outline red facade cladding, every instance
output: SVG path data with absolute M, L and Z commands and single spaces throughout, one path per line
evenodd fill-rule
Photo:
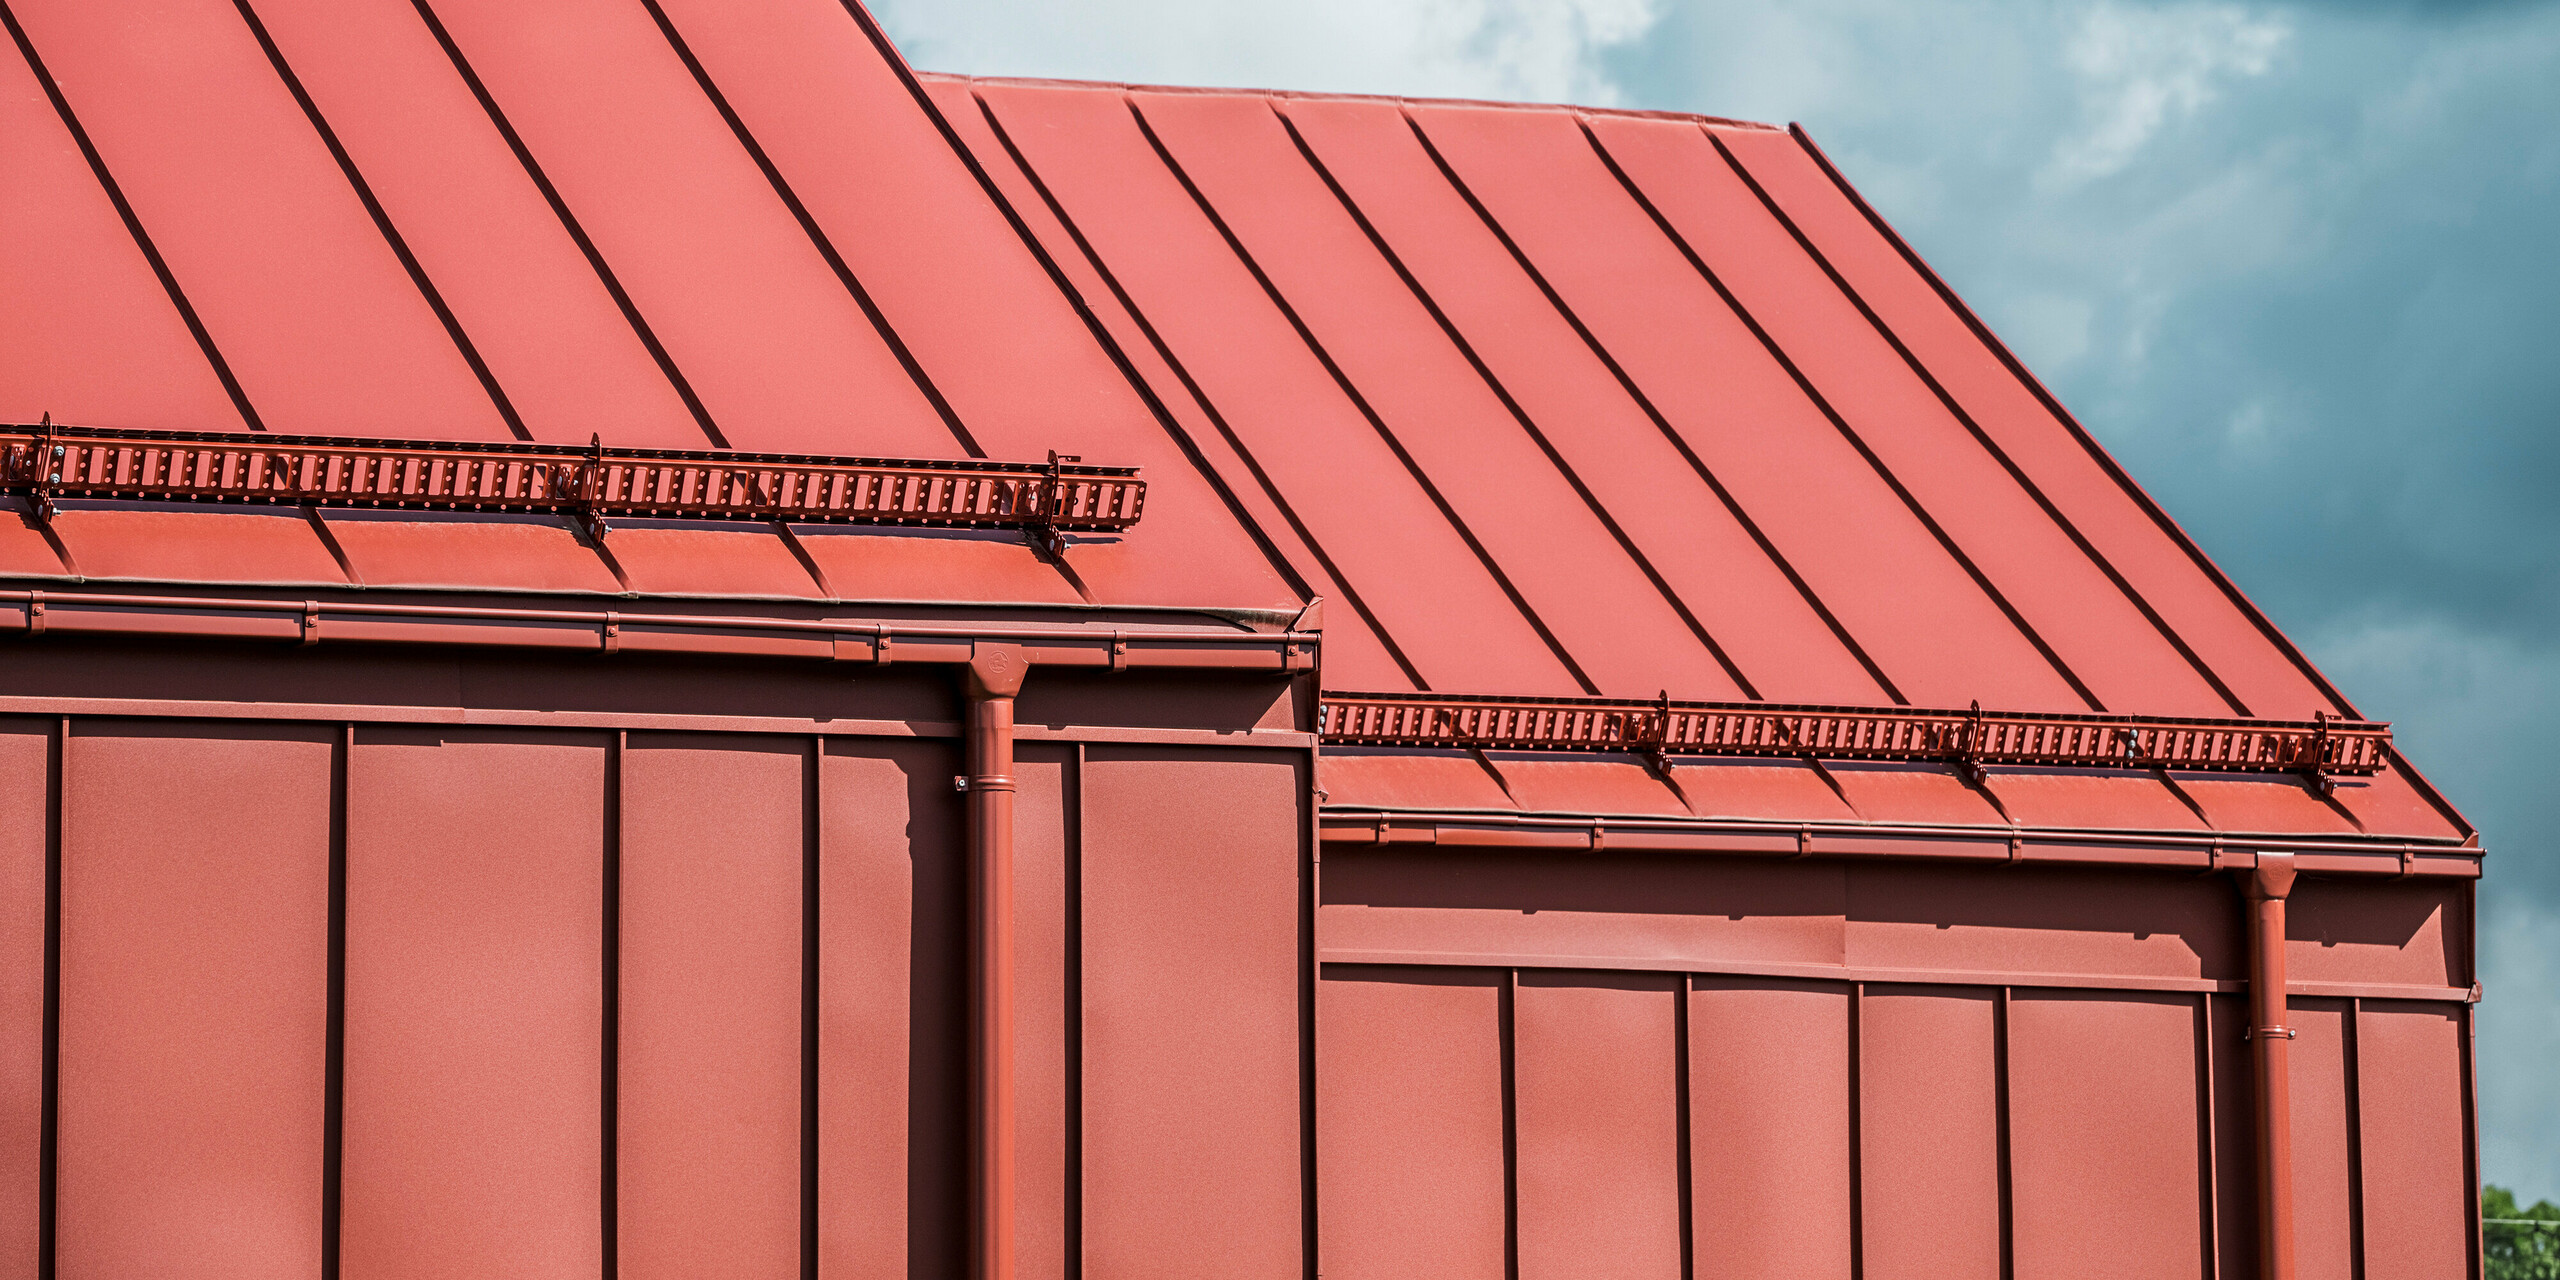
M 317 1275 L 326 1249 L 344 1275 L 721 1276 L 955 1274 L 968 1268 L 963 871 L 946 680 L 925 667 L 849 686 L 843 677 L 441 659 L 305 661 L 177 650 L 99 656 L 57 648 L 16 654 L 0 684 L 5 705 L 55 704 L 64 715 L 0 721 L 11 851 L 6 990 L 7 1248 L 31 1262 L 47 1215 L 59 1275 Z M 1019 748 L 1020 1275 L 1235 1275 L 1298 1276 L 1304 1247 L 1306 736 L 1252 727 L 1283 686 L 1265 680 L 1239 698 L 1160 684 L 1116 688 L 1199 730 L 1061 729 Z M 342 714 L 326 723 L 218 698 L 266 685 L 328 695 Z M 521 726 L 449 723 L 456 699 L 482 719 L 526 700 L 589 706 Z M 133 714 L 100 684 L 216 712 L 212 719 Z M 1025 706 L 1054 724 L 1087 698 L 1032 686 Z M 49 1092 L 45 1014 L 49 984 L 61 1013 Z M 49 1184 L 40 1139 L 49 1104 L 57 1130 Z
M 0 1276 L 1313 1279 L 2434 1278 L 2478 1273 L 2472 1063 L 2474 832 L 2098 447 L 1797 129 L 1647 112 L 915 75 L 853 0 L 0 0 L 0 947 Z M 920 475 L 1008 470 L 1015 497 L 949 529 L 784 505 L 733 449 Z M 277 485 L 272 431 L 437 465 L 548 449 L 542 504 L 409 490 L 398 466 L 327 494 Z M 670 448 L 735 501 L 610 505 L 577 469 Z M 1144 519 L 1043 522 L 1075 458 L 1144 490 Z M 47 466 L 69 442 L 146 477 Z

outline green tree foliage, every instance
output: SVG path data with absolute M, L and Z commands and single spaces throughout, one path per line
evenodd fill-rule
M 2484 1187 L 2482 1197 L 2485 1280 L 2560 1280 L 2560 1208 L 2545 1199 L 2528 1209 L 2518 1208 L 2513 1192 L 2493 1185 Z

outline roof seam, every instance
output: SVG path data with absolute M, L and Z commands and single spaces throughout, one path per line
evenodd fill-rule
M 1521 614 L 1578 684 L 1596 697 L 1597 686 L 1534 609 L 1444 495 L 1340 367 L 1316 336 L 1158 137 L 1133 97 L 1122 97 L 1134 121 L 1158 157 L 1188 194 L 1345 396 L 1379 435 Z
M 858 0 L 842 0 L 842 5 L 950 149 L 1075 312 L 1086 329 L 1167 434 L 1249 534 L 1274 568 L 1303 600 L 1317 594 L 1205 457 L 1093 308 L 922 85 L 921 78 Z M 1009 141 L 980 95 L 971 88 L 970 95 L 1007 152 L 1081 248 L 1083 240 Z M 1088 247 L 1085 256 L 1110 281 Z M 967 82 L 965 77 L 940 77 L 936 79 Z
M 1402 118 L 1438 171 L 1510 255 L 1515 263 L 1638 407 L 1688 464 L 1768 559 L 1795 588 L 1808 607 L 1894 703 L 1907 704 L 1908 700 L 1746 511 L 1564 299 L 1454 169 L 1410 112 L 1401 112 Z
M 1575 120 L 1587 143 L 1623 188 L 1788 375 L 1811 402 L 1861 456 L 1976 585 L 2079 696 L 2095 709 L 2108 709 L 1907 488 L 1707 264 L 1702 257 L 1623 170 L 1585 121 Z
M 526 442 L 534 438 L 495 374 L 390 217 L 370 185 L 248 0 L 234 0 L 234 7 L 282 83 L 310 123 L 374 225 L 479 382 L 511 434 Z
M 1014 87 L 1100 89 L 1123 93 L 1255 97 L 1304 101 L 1375 102 L 1406 106 L 1482 108 L 1515 112 L 1586 113 L 1628 118 L 1668 120 L 1768 132 L 1784 132 L 1782 125 L 1678 111 L 1511 101 L 1241 87 L 1191 86 L 1069 79 L 1049 77 L 975 76 L 961 73 L 925 71 L 915 73 L 919 79 Z
M 989 103 L 973 90 L 971 94 L 996 139 L 1130 319 L 1217 430 L 1354 611 L 1360 615 L 1390 657 L 1418 688 L 1428 691 L 1431 686 L 1274 483 L 1168 343 L 1136 303 L 1060 201 L 1016 145 Z M 1173 415 L 1149 391 L 1151 402 L 1160 405 L 1164 426 L 1221 494 L 1238 509 L 1239 517 L 1276 562 L 1286 565 L 1286 559 L 1259 524 L 1241 512 L 1241 503 Z M 1306 596 L 1314 595 L 1292 565 L 1287 571 Z M 1132 368 L 1130 376 L 1143 384 Z
M 1642 573 L 1723 670 L 1748 698 L 1762 698 L 1753 683 L 1593 492 L 1450 319 L 1305 140 L 1288 114 L 1275 103 L 1267 103 L 1304 159 L 1454 347 Z
M 110 171 L 69 102 L 6 1 L 0 0 L 0 25 L 6 26 L 33 76 L 38 82 L 143 256 L 157 278 L 249 430 L 265 431 L 261 418 L 203 322 Z
M 2085 427 L 1848 181 L 1800 125 L 1790 124 L 1787 132 L 1843 194 L 2017 380 L 2042 404 L 2096 462 L 2277 650 L 2346 716 L 2363 719 L 2363 713 L 2343 694 L 2204 551 L 2173 517 L 2105 450 Z M 2469 833 L 2476 830 L 2421 772 L 2403 764 L 2413 787 L 2451 824 Z
M 975 458 L 989 457 L 931 376 L 800 198 L 682 37 L 657 0 L 639 0 L 666 41 L 687 70 L 814 247 L 869 320 L 900 365 L 965 451 Z
M 729 441 L 572 210 L 447 29 L 431 8 L 430 0 L 413 0 L 413 7 L 460 77 L 598 278 L 633 331 L 711 443 L 720 448 L 730 447 Z
M 2005 450 L 2000 447 L 1873 308 L 1712 130 L 1700 129 L 1710 145 L 1778 223 L 1973 438 L 2122 593 L 2232 710 L 2244 716 L 2253 712 L 2166 622 L 2149 602 L 2099 550 Z
M 1789 133 L 1875 229 L 1888 241 L 2000 362 L 2008 369 L 2240 610 L 2325 694 L 2349 717 L 2363 717 L 2209 558 L 2178 524 L 2095 440 L 2091 434 L 2027 368 L 1889 223 L 1856 190 L 1799 126 L 1789 125 Z

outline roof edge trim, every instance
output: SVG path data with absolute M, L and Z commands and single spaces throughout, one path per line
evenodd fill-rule
M 1681 111 L 1462 98 L 1278 89 L 1243 86 L 1188 86 L 1050 77 L 977 76 L 958 73 L 918 71 L 918 80 L 1028 88 L 1106 89 L 1126 93 L 1215 96 L 1256 96 L 1295 101 L 1332 101 L 1377 102 L 1420 107 L 1455 107 L 1676 121 L 1718 127 L 1782 133 L 1788 129 L 1783 125 Z

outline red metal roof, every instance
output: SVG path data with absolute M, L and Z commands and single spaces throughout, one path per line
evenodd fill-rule
M 16 53 L 0 57 L 0 420 L 146 428 L 1030 461 L 1054 449 L 1146 476 L 1146 525 L 1072 540 L 1057 563 L 1003 534 L 807 530 L 805 563 L 770 532 L 658 522 L 616 528 L 609 567 L 557 518 L 246 514 L 69 506 L 48 536 L 0 530 L 0 572 L 11 576 L 860 599 L 949 599 L 1278 609 L 1327 598 L 1327 685 L 1357 689 L 1789 702 L 2279 719 L 2356 715 L 1858 199 L 1799 132 L 1648 112 L 911 76 L 860 9 L 839 0 L 159 0 L 0 0 Z M 2320 801 L 2287 781 L 2143 782 L 2141 796 L 2018 782 L 2019 802 L 2097 825 L 2185 823 L 2448 838 L 2468 830 L 2398 767 Z M 1881 768 L 1807 791 L 1785 766 L 1736 767 L 1733 799 L 1704 801 L 1595 761 L 1485 760 L 1507 805 L 1674 812 L 1847 805 L 1872 819 L 2001 821 L 1977 793 L 1928 800 Z M 1334 802 L 1461 804 L 1485 787 L 1345 759 L 1328 774 Z

